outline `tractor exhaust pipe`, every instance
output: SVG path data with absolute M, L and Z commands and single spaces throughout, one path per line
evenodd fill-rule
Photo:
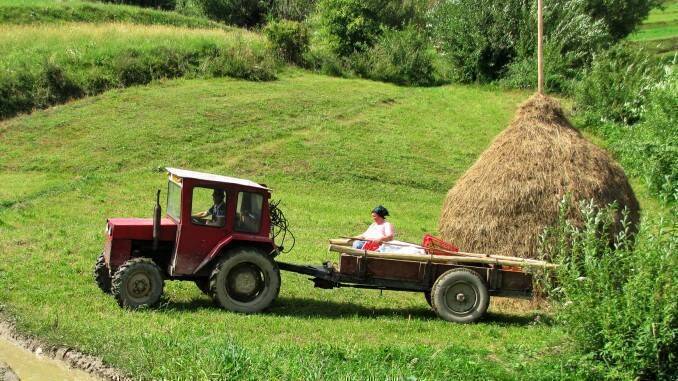
M 159 203 L 160 189 L 158 189 L 156 196 L 156 204 L 154 208 L 153 225 L 153 234 L 152 232 L 153 240 L 153 247 L 152 245 L 153 252 L 156 252 L 158 248 L 160 232 L 161 214 L 162 209 Z

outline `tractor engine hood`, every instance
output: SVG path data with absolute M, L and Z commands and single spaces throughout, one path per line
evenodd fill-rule
M 153 240 L 153 218 L 112 218 L 107 220 L 107 234 L 114 239 L 147 240 Z M 160 229 L 160 241 L 174 241 L 176 236 L 177 226 L 175 222 L 168 218 L 162 218 Z

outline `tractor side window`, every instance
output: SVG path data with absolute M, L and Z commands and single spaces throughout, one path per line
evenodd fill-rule
M 235 230 L 243 232 L 254 233 L 258 233 L 260 229 L 263 200 L 263 195 L 249 192 L 239 192 L 238 196 L 236 212 Z
M 204 187 L 194 187 L 192 193 L 191 218 L 193 223 L 203 225 L 219 227 L 225 226 L 226 204 L 226 195 L 224 191 L 219 189 Z

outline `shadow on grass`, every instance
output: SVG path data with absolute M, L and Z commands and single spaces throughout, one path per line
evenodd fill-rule
M 440 319 L 430 308 L 423 307 L 395 308 L 372 307 L 349 302 L 340 302 L 312 299 L 308 298 L 280 297 L 263 314 L 268 315 L 286 317 L 338 319 L 353 317 L 370 318 L 393 317 L 399 317 L 405 320 L 410 319 L 415 319 L 427 321 Z M 515 315 L 503 313 L 488 312 L 479 323 L 484 324 L 497 324 L 501 326 L 526 326 L 535 323 L 533 314 L 523 315 Z M 197 298 L 190 301 L 180 302 L 167 302 L 161 310 L 176 312 L 190 312 L 207 309 L 220 310 L 220 308 L 210 300 L 205 298 Z M 542 317 L 540 323 L 550 325 L 550 320 Z

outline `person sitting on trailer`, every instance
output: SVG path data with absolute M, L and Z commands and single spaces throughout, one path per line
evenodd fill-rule
M 225 197 L 225 191 L 218 189 L 214 189 L 212 194 L 213 200 L 213 206 L 206 211 L 198 213 L 192 216 L 194 222 L 210 226 L 218 226 L 220 227 L 225 225 L 226 206 L 224 201 Z M 207 219 L 207 217 L 211 217 L 211 219 Z
M 353 247 L 358 249 L 375 250 L 383 243 L 393 240 L 395 233 L 394 227 L 390 222 L 386 221 L 386 218 L 389 214 L 388 210 L 382 205 L 379 205 L 372 210 L 371 215 L 373 222 L 364 233 L 356 237 L 353 243 Z

